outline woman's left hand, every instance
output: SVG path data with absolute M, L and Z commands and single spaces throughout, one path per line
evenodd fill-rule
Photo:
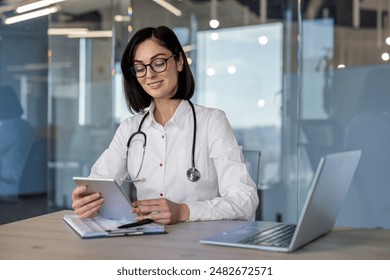
M 172 224 L 188 220 L 189 216 L 189 209 L 187 205 L 183 203 L 181 204 L 176 203 L 164 198 L 159 198 L 157 199 L 153 199 L 141 200 L 133 202 L 132 205 L 133 207 L 132 212 L 138 214 L 137 221 L 142 220 L 148 218 L 153 220 L 154 222 L 164 224 Z

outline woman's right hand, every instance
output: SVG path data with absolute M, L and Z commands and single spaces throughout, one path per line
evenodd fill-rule
M 104 200 L 100 193 L 87 194 L 87 190 L 86 186 L 82 185 L 78 185 L 72 192 L 72 208 L 76 211 L 74 212 L 82 218 L 91 218 L 97 216 L 98 212 L 104 201 Z

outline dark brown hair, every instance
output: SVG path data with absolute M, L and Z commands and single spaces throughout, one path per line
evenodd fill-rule
M 178 90 L 172 99 L 179 99 L 188 100 L 193 96 L 195 87 L 194 80 L 192 73 L 183 49 L 175 33 L 169 28 L 165 26 L 160 26 L 155 28 L 151 27 L 144 28 L 136 32 L 129 41 L 125 49 L 121 59 L 121 67 L 124 79 L 124 91 L 128 107 L 131 112 L 141 113 L 151 105 L 152 98 L 142 87 L 135 76 L 131 73 L 130 68 L 133 64 L 134 58 L 134 53 L 137 46 L 148 39 L 153 39 L 161 46 L 169 50 L 174 54 L 181 54 L 183 59 L 183 70 L 179 73 L 178 82 Z M 175 60 L 180 59 L 180 55 L 176 55 Z

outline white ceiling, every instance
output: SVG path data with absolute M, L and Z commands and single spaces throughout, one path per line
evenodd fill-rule
M 235 0 L 217 0 L 217 13 L 218 17 L 225 27 L 253 24 L 259 23 L 259 19 L 257 15 L 246 6 Z M 201 30 L 208 28 L 208 22 L 211 17 L 210 1 L 176 0 L 167 0 L 182 10 L 184 14 L 182 18 L 188 20 L 190 14 L 195 14 L 199 25 L 198 28 Z M 112 1 L 108 0 L 67 0 L 60 3 L 61 11 L 66 14 L 79 15 L 99 10 L 110 10 Z M 137 9 L 134 15 L 135 20 L 145 19 L 146 16 L 147 22 L 163 18 L 168 12 L 157 4 L 151 0 L 133 0 L 134 5 Z M 377 10 L 380 5 L 385 10 L 390 10 L 390 0 L 359 0 L 360 9 L 371 10 Z M 0 13 L 10 11 L 23 4 L 34 2 L 33 0 L 0 0 Z M 324 1 L 322 0 L 307 0 L 309 9 L 312 14 L 316 14 L 315 10 L 320 8 Z M 127 0 L 114 0 L 113 3 L 121 3 L 125 5 L 131 1 Z M 175 24 L 181 22 L 172 15 L 170 18 Z

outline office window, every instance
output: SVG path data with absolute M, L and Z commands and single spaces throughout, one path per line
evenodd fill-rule
M 282 64 L 283 26 L 281 22 L 234 27 L 224 29 L 199 31 L 197 35 L 196 71 L 197 87 L 195 99 L 199 104 L 224 110 L 233 128 L 236 137 L 243 150 L 261 151 L 261 161 L 259 173 L 258 187 L 261 191 L 262 219 L 274 220 L 280 208 L 272 206 L 272 197 L 279 189 L 280 176 L 279 176 L 281 149 L 281 132 L 282 120 L 281 116 L 282 80 Z M 255 162 L 248 162 L 253 166 L 257 166 Z

